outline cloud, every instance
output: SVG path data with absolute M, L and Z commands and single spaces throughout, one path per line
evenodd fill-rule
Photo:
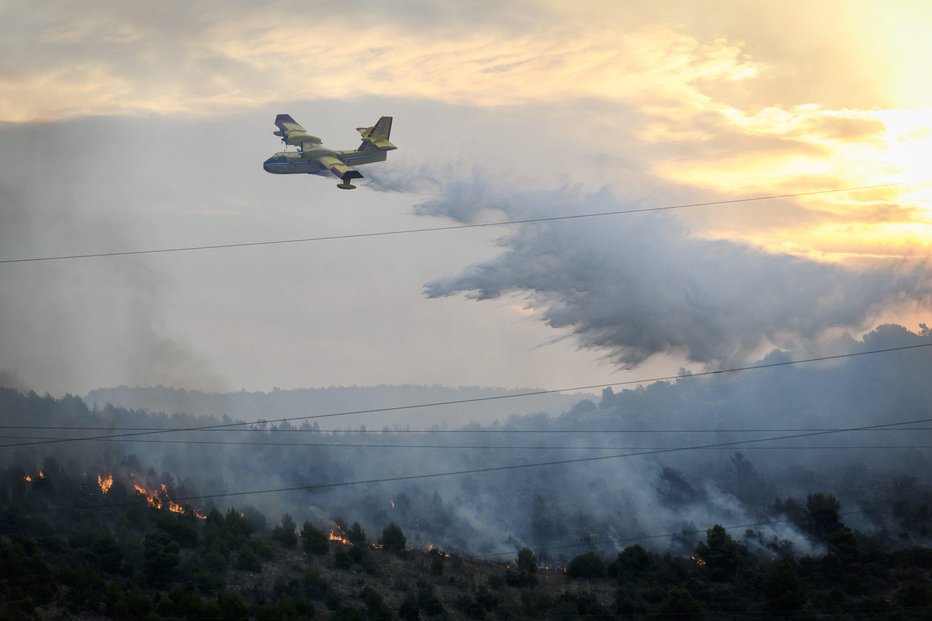
M 446 6 L 427 1 L 387 8 L 376 3 L 354 10 L 322 13 L 315 8 L 288 2 L 268 3 L 258 7 L 206 2 L 195 7 L 143 8 L 114 4 L 109 11 L 77 16 L 69 5 L 54 3 L 41 12 L 25 13 L 7 7 L 0 51 L 4 57 L 21 59 L 16 65 L 0 66 L 0 118 L 21 121 L 106 113 L 204 115 L 237 106 L 254 106 L 294 98 L 413 97 L 490 107 L 589 96 L 613 101 L 644 100 L 660 114 L 707 105 L 698 83 L 738 82 L 756 74 L 757 66 L 742 56 L 740 46 L 720 38 L 705 42 L 657 23 L 620 20 L 617 28 L 604 28 L 594 18 L 594 4 L 578 15 L 556 5 L 524 3 Z
M 864 331 L 887 305 L 909 299 L 928 307 L 932 304 L 932 271 L 927 263 L 878 265 L 862 270 L 774 253 L 741 242 L 695 238 L 688 227 L 672 217 L 642 214 L 524 225 L 500 242 L 505 250 L 499 257 L 425 284 L 425 292 L 430 298 L 464 294 L 481 301 L 515 293 L 522 294 L 541 320 L 554 328 L 570 328 L 582 347 L 604 350 L 620 365 L 630 369 L 654 355 L 673 353 L 707 365 L 741 363 L 773 347 L 812 346 L 834 331 Z M 564 191 L 494 196 L 479 184 L 453 185 L 442 196 L 422 206 L 423 212 L 469 222 L 488 209 L 500 210 L 510 219 L 571 213 L 614 211 L 628 207 L 606 191 L 587 195 Z

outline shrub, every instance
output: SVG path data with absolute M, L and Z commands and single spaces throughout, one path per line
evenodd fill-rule
M 392 522 L 383 529 L 382 536 L 379 541 L 383 545 L 386 550 L 397 553 L 401 552 L 405 549 L 406 543 L 406 538 L 401 528 L 393 522 Z
M 567 567 L 567 576 L 571 578 L 588 579 L 592 579 L 604 577 L 606 573 L 606 566 L 604 561 L 599 556 L 592 552 L 587 552 L 572 559 Z
M 324 555 L 328 554 L 330 547 L 328 535 L 323 531 L 315 527 L 306 521 L 303 526 L 301 532 L 301 538 L 305 552 L 317 555 Z

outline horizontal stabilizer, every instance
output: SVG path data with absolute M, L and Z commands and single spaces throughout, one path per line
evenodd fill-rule
M 392 124 L 392 117 L 382 116 L 374 127 L 361 128 L 357 128 L 363 138 L 363 143 L 358 150 L 363 150 L 367 144 L 370 144 L 380 151 L 388 151 L 398 148 L 389 141 Z

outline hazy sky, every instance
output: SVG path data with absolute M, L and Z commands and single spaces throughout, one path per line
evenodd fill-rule
M 79 393 L 98 386 L 164 384 L 213 390 L 390 383 L 559 387 L 645 377 L 683 367 L 712 367 L 752 359 L 775 347 L 818 352 L 838 337 L 862 334 L 884 320 L 915 327 L 932 306 L 932 190 L 932 86 L 926 66 L 932 54 L 932 9 L 927 2 L 675 2 L 418 1 L 401 3 L 343 2 L 338 10 L 320 2 L 0 2 L 0 259 L 333 235 L 624 209 L 905 182 L 914 185 L 668 212 L 521 226 L 200 252 L 0 265 L 0 382 L 42 391 Z M 265 174 L 260 163 L 278 148 L 272 121 L 286 111 L 332 148 L 356 147 L 355 128 L 392 114 L 396 150 L 387 163 L 362 168 L 369 181 L 353 193 L 338 190 L 333 179 Z

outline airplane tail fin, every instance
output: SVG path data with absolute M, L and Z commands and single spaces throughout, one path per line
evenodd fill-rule
M 361 151 L 366 150 L 369 145 L 379 151 L 389 151 L 398 148 L 389 141 L 392 124 L 392 117 L 386 116 L 382 116 L 378 121 L 375 126 L 364 128 L 357 128 L 361 135 L 363 141 L 358 150 Z

